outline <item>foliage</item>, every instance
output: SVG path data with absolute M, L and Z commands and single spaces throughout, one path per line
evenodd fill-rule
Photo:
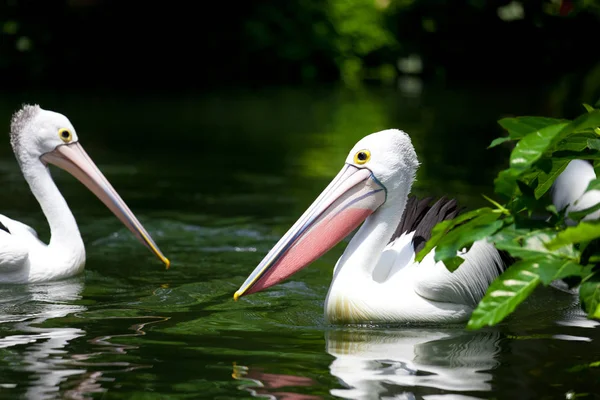
M 257 6 L 244 25 L 245 39 L 245 52 L 251 53 L 255 63 L 257 54 L 262 58 L 273 58 L 272 62 L 285 65 L 288 72 L 300 67 L 300 74 L 305 82 L 322 78 L 325 69 L 335 69 L 346 86 L 357 86 L 365 74 L 365 59 L 383 49 L 393 49 L 396 44 L 396 40 L 387 27 L 384 18 L 384 9 L 380 9 L 373 0 L 357 0 L 350 2 L 339 0 L 318 1 L 312 0 L 299 0 L 293 2 L 279 3 L 275 6 L 268 2 Z M 389 65 L 389 60 L 380 60 L 377 64 Z
M 585 104 L 586 112 L 573 120 L 529 116 L 503 119 L 498 122 L 508 132 L 508 136 L 496 139 L 490 144 L 491 148 L 508 141 L 516 143 L 510 155 L 509 167 L 499 173 L 495 181 L 495 193 L 503 200 L 503 204 L 487 198 L 493 206 L 481 208 L 461 215 L 453 220 L 440 223 L 435 227 L 431 238 L 417 256 L 419 262 L 435 247 L 435 261 L 443 261 L 450 272 L 459 267 L 463 259 L 457 255 L 457 250 L 470 247 L 477 240 L 486 239 L 515 258 L 516 262 L 492 283 L 470 318 L 468 328 L 475 329 L 499 323 L 508 315 L 540 285 L 550 285 L 554 280 L 563 279 L 572 287 L 578 287 L 581 304 L 589 318 L 600 318 L 600 257 L 600 222 L 586 216 L 600 209 L 600 204 L 575 212 L 557 210 L 551 201 L 550 191 L 556 179 L 573 159 L 590 160 L 597 171 L 600 166 L 600 110 Z M 600 189 L 600 178 L 589 182 L 586 192 Z
M 598 75 L 586 73 L 599 64 L 597 58 L 580 38 L 594 37 L 600 10 L 596 1 L 573 2 L 569 1 L 519 2 L 469 0 L 456 2 L 432 0 L 267 0 L 239 2 L 212 2 L 209 11 L 200 17 L 193 2 L 120 2 L 101 0 L 63 0 L 31 3 L 23 0 L 0 2 L 0 86 L 15 88 L 49 86 L 63 89 L 68 85 L 79 90 L 82 86 L 141 88 L 176 87 L 183 88 L 245 84 L 288 84 L 341 81 L 351 88 L 366 80 L 392 84 L 400 72 L 426 79 L 435 78 L 502 79 L 512 83 L 517 80 L 554 79 L 572 72 L 585 92 L 598 90 Z M 419 71 L 402 68 L 403 60 L 419 59 Z M 498 52 L 510 43 L 511 57 L 498 57 Z M 511 18 L 503 17 L 507 9 L 518 9 Z M 481 46 L 481 37 L 486 37 L 486 46 Z

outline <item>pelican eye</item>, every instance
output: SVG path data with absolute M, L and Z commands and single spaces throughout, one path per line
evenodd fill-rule
M 68 143 L 72 140 L 72 136 L 71 132 L 67 129 L 63 128 L 61 128 L 58 133 L 62 141 L 63 139 L 63 142 Z
M 360 165 L 364 164 L 370 160 L 371 154 L 369 150 L 361 150 L 356 153 L 354 157 L 354 161 L 355 163 Z

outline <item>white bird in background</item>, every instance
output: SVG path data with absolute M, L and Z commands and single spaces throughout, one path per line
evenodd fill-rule
M 556 209 L 560 211 L 566 209 L 567 215 L 572 212 L 580 211 L 594 206 L 600 202 L 600 191 L 593 189 L 586 192 L 587 187 L 592 180 L 596 179 L 596 175 L 591 161 L 575 159 L 571 161 L 555 181 L 551 189 L 551 195 L 552 201 Z M 600 210 L 587 214 L 583 219 L 584 221 L 597 220 L 600 216 Z M 565 221 L 570 226 L 576 225 L 576 222 L 567 217 Z
M 48 245 L 39 240 L 36 233 L 31 227 L 0 214 L 0 283 L 22 283 L 47 281 L 61 279 L 80 273 L 85 266 L 85 248 L 75 219 L 66 202 L 53 181 L 47 164 L 53 164 L 69 172 L 90 189 L 133 233 L 137 238 L 169 267 L 169 261 L 162 253 L 147 232 L 80 145 L 77 134 L 71 123 L 64 115 L 43 109 L 36 105 L 26 105 L 13 115 L 11 123 L 11 144 L 24 176 L 48 221 L 50 228 L 51 237 Z
M 455 323 L 466 322 L 494 279 L 502 273 L 513 261 L 507 253 L 499 250 L 485 240 L 476 241 L 467 253 L 460 252 L 465 261 L 455 272 L 449 272 L 442 262 L 435 262 L 433 250 L 419 263 L 415 262 L 415 256 L 431 236 L 431 230 L 438 222 L 454 218 L 458 213 L 456 201 L 443 198 L 431 205 L 429 199 L 419 200 L 409 195 L 419 163 L 409 136 L 403 131 L 391 129 L 366 136 L 356 144 L 349 154 L 343 168 L 317 199 L 271 250 L 250 275 L 234 295 L 234 299 L 266 289 L 282 281 L 319 258 L 365 221 L 353 237 L 334 268 L 333 278 L 324 306 L 326 320 L 330 323 Z M 558 191 L 571 190 L 566 183 Z

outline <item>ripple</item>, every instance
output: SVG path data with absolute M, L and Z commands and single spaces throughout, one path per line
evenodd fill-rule
M 557 334 L 552 336 L 552 338 L 561 340 L 574 341 L 578 341 L 591 342 L 592 340 L 591 338 L 569 335 L 559 334 Z
M 491 374 L 487 372 L 499 365 L 499 346 L 500 334 L 492 332 L 469 333 L 453 330 L 433 330 L 413 329 L 373 331 L 375 330 L 351 330 L 331 331 L 326 334 L 327 351 L 336 358 L 330 365 L 330 372 L 344 383 L 347 389 L 332 389 L 332 395 L 348 398 L 367 397 L 384 395 L 386 386 L 395 385 L 402 387 L 426 387 L 452 391 L 487 391 L 491 389 Z
M 255 252 L 258 250 L 254 247 L 245 247 L 221 246 L 219 247 L 202 247 L 198 248 L 198 251 L 205 252 Z

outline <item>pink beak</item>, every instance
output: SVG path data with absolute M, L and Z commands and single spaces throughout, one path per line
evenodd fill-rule
M 266 289 L 282 281 L 307 266 L 327 252 L 355 229 L 386 200 L 386 189 L 373 175 L 369 169 L 347 164 L 308 209 L 270 251 L 233 296 L 236 301 L 241 296 Z
M 42 155 L 41 160 L 46 163 L 50 163 L 72 174 L 98 197 L 123 223 L 126 227 L 169 268 L 170 262 L 162 253 L 149 234 L 143 227 L 129 208 L 97 167 L 78 142 L 62 145 L 57 147 L 52 151 Z

